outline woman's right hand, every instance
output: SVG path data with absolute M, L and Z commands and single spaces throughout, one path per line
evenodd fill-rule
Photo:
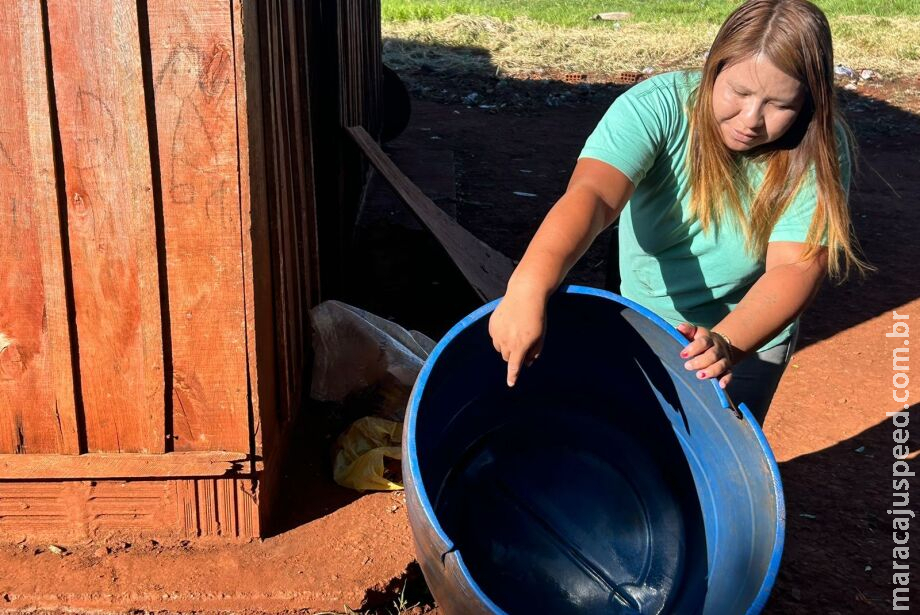
M 510 288 L 508 293 L 501 301 L 491 316 L 489 323 L 489 332 L 495 348 L 508 364 L 507 385 L 512 388 L 516 382 L 522 366 L 529 366 L 539 355 L 542 349 L 546 325 L 546 309 L 547 297 L 542 293 L 513 292 Z
M 633 185 L 627 176 L 609 164 L 584 157 L 577 164 L 565 193 L 548 213 L 510 279 L 507 292 L 490 318 L 489 330 L 494 346 L 508 364 L 507 381 L 509 387 L 516 384 L 522 365 L 528 365 L 539 356 L 542 347 L 546 324 L 546 305 L 553 290 L 558 287 L 571 267 L 585 252 L 593 241 L 620 213 L 633 192 Z

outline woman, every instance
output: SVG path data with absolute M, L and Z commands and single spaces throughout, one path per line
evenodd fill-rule
M 814 296 L 826 274 L 842 280 L 853 266 L 862 271 L 867 267 L 858 256 L 847 204 L 850 169 L 847 134 L 834 106 L 832 38 L 825 15 L 807 0 L 748 0 L 729 16 L 715 39 L 702 71 L 667 73 L 648 79 L 617 98 L 585 145 L 565 193 L 547 215 L 509 281 L 506 295 L 491 317 L 489 329 L 496 349 L 508 363 L 508 385 L 513 387 L 521 368 L 539 356 L 546 325 L 545 310 L 548 298 L 599 233 L 619 217 L 621 293 L 674 323 L 689 342 L 680 355 L 700 379 L 716 378 L 734 400 L 745 402 L 761 423 L 794 347 L 797 318 Z

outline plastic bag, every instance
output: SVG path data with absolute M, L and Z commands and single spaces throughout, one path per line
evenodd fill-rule
M 412 387 L 423 364 L 435 344 L 430 338 L 416 331 L 408 331 L 396 324 L 357 308 L 337 301 L 327 301 L 316 306 L 310 312 L 313 334 L 314 361 L 310 396 L 317 401 L 344 402 L 349 399 L 360 398 L 368 408 L 367 413 L 402 421 Z
M 402 423 L 375 417 L 364 417 L 354 422 L 336 441 L 337 450 L 333 463 L 333 478 L 339 485 L 358 490 L 402 490 L 400 466 Z

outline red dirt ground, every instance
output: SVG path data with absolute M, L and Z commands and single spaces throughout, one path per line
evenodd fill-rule
M 915 236 L 920 225 L 920 95 L 916 81 L 862 84 L 856 92 L 841 91 L 846 113 L 856 131 L 861 152 L 861 170 L 851 193 L 855 224 L 866 255 L 879 270 L 865 281 L 825 287 L 804 319 L 801 342 L 769 413 L 765 430 L 780 463 L 788 509 L 786 546 L 781 571 L 766 613 L 879 613 L 891 610 L 891 476 L 892 427 L 884 412 L 900 409 L 891 397 L 891 351 L 896 342 L 884 336 L 894 309 L 920 323 L 920 260 Z M 167 612 L 300 613 L 365 608 L 367 612 L 395 612 L 393 601 L 405 583 L 407 603 L 423 603 L 417 612 L 435 610 L 416 569 L 402 494 L 352 494 L 329 483 L 325 450 L 341 417 L 314 416 L 318 422 L 303 427 L 303 449 L 322 452 L 293 458 L 288 511 L 281 533 L 264 541 L 241 545 L 136 542 L 128 546 L 116 536 L 83 545 L 66 545 L 63 555 L 50 552 L 47 544 L 0 545 L 0 612 Z M 580 147 L 615 93 L 611 88 L 548 82 L 503 86 L 480 79 L 458 87 L 480 88 L 484 104 L 506 104 L 494 109 L 470 108 L 456 101 L 469 92 L 439 81 L 442 102 L 415 100 L 412 124 L 389 149 L 410 175 L 469 230 L 512 258 L 519 258 L 538 223 L 563 189 Z M 359 230 L 354 303 L 436 337 L 476 305 L 435 245 L 393 204 L 382 197 L 377 211 L 366 211 Z M 571 274 L 571 281 L 601 286 L 604 279 L 605 243 L 600 240 Z M 910 397 L 912 422 L 920 422 L 916 392 Z M 912 573 L 920 574 L 917 540 L 913 541 Z M 920 449 L 919 427 L 909 441 L 912 450 Z M 569 95 L 548 101 L 546 92 Z M 537 194 L 533 197 L 514 196 L 515 191 Z

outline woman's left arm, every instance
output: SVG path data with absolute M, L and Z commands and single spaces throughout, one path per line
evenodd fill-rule
M 794 242 L 770 242 L 767 249 L 765 272 L 730 313 L 711 330 L 684 324 L 677 328 L 692 341 L 684 349 L 680 356 L 688 359 L 685 364 L 687 370 L 696 370 L 699 378 L 720 377 L 720 384 L 724 389 L 731 377 L 728 369 L 774 337 L 805 310 L 818 291 L 827 271 L 827 254 L 824 248 L 808 260 L 801 260 L 807 244 Z M 726 338 L 731 341 L 731 347 L 726 342 Z

